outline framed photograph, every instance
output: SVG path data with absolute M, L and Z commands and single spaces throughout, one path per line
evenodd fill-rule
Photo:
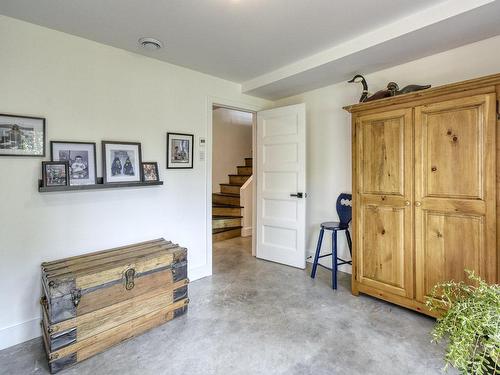
M 91 185 L 97 183 L 96 158 L 96 144 L 87 142 L 74 142 L 52 141 L 50 142 L 51 150 L 51 161 L 68 161 L 69 167 L 69 185 Z
M 141 143 L 129 142 L 102 141 L 103 167 L 103 183 L 142 182 L 142 168 Z
M 67 161 L 49 161 L 51 162 L 45 161 L 42 164 L 42 176 L 43 186 L 47 187 L 60 186 L 69 186 L 69 165 Z
M 193 168 L 193 159 L 194 151 L 193 153 L 194 143 L 194 136 L 189 134 L 167 133 L 167 168 L 172 169 L 176 169 Z
M 0 114 L 0 156 L 22 156 L 45 157 L 45 118 Z
M 155 181 L 159 181 L 159 177 L 158 166 L 157 162 L 142 162 L 143 181 L 148 182 Z

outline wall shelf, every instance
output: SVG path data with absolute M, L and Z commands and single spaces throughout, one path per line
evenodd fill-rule
M 40 193 L 53 192 L 76 191 L 92 190 L 109 189 L 121 188 L 140 187 L 158 186 L 163 185 L 163 181 L 138 182 L 134 182 L 114 183 L 104 184 L 102 178 L 97 178 L 97 184 L 89 185 L 60 186 L 44 187 L 43 185 L 43 181 L 39 179 L 38 190 Z

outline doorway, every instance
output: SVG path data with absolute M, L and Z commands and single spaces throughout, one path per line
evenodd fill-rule
M 256 112 L 222 105 L 214 104 L 212 108 L 211 187 L 211 224 L 212 244 L 214 252 L 234 251 L 234 246 L 246 249 L 247 255 L 253 255 L 252 246 L 254 211 L 255 213 L 254 201 L 254 141 L 256 121 Z
M 257 108 L 249 110 L 236 106 L 219 104 L 209 98 L 208 113 L 208 130 L 209 138 L 207 152 L 209 162 L 207 168 L 207 263 L 212 274 L 214 259 L 213 255 L 214 235 L 217 235 L 215 244 L 236 239 L 250 239 L 247 245 L 251 242 L 251 255 L 257 258 L 303 269 L 305 268 L 306 196 L 306 109 L 304 103 L 264 110 Z M 214 117 L 219 110 L 239 111 L 239 116 L 250 116 L 252 127 L 252 144 L 250 157 L 240 154 L 236 169 L 231 162 L 232 173 L 227 173 L 226 182 L 217 181 L 212 170 L 220 167 L 220 160 L 226 160 L 229 154 L 227 147 L 218 143 L 218 137 L 231 141 L 231 137 L 229 131 L 223 131 L 222 135 L 214 134 Z M 222 154 L 222 159 L 213 159 L 215 153 Z M 241 192 L 250 186 L 252 192 L 248 194 Z M 251 223 L 251 228 L 244 227 L 245 223 Z M 218 236 L 220 232 L 233 232 Z M 246 205 L 244 195 L 248 197 Z

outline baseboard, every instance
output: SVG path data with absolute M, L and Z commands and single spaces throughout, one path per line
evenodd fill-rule
M 251 226 L 249 227 L 243 227 L 241 230 L 241 236 L 244 237 L 251 237 L 252 235 L 252 228 Z
M 191 282 L 202 278 L 207 277 L 212 275 L 212 270 L 211 265 L 203 265 L 205 266 L 197 267 L 192 269 L 188 269 L 188 277 L 190 281 Z
M 41 336 L 40 319 L 39 317 L 8 327 L 0 329 L 0 350 L 7 348 L 32 339 Z
M 40 317 L 38 317 L 28 321 L 4 328 L 0 330 L 0 350 L 13 346 L 32 339 L 41 336 Z M 212 270 L 210 265 L 203 266 L 188 270 L 188 276 L 191 282 L 205 277 L 211 276 Z

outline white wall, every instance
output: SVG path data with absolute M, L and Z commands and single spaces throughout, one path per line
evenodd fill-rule
M 37 181 L 40 176 L 42 158 L 0 157 L 0 255 L 0 349 L 39 335 L 40 262 L 159 237 L 177 242 L 189 249 L 189 278 L 194 279 L 211 274 L 211 264 L 206 241 L 207 165 L 195 157 L 193 170 L 165 170 L 166 131 L 175 131 L 195 134 L 195 152 L 200 137 L 207 137 L 207 122 L 212 109 L 207 107 L 210 97 L 217 102 L 226 100 L 248 106 L 268 106 L 269 102 L 242 95 L 239 85 L 152 59 L 9 18 L 0 16 L 0 112 L 47 117 L 47 140 L 97 141 L 98 175 L 101 176 L 100 140 L 138 141 L 142 143 L 143 161 L 159 161 L 161 179 L 166 183 L 163 187 L 65 193 L 38 194 Z
M 351 140 L 350 115 L 341 107 L 357 102 L 361 94 L 361 85 L 357 84 L 340 83 L 281 100 L 276 103 L 277 106 L 306 102 L 308 135 L 307 145 L 308 195 L 307 225 L 308 229 L 307 243 L 310 254 L 314 252 L 320 225 L 321 221 L 338 220 L 335 210 L 336 197 L 341 192 L 351 192 Z M 401 88 L 408 84 L 430 84 L 436 86 L 500 72 L 500 36 L 489 39 L 371 74 L 366 76 L 371 93 L 384 89 L 389 81 L 396 81 Z M 349 258 L 345 237 L 341 235 L 339 255 Z M 325 250 L 331 248 L 330 236 L 323 246 Z M 330 263 L 329 257 L 324 259 L 325 265 Z M 350 272 L 350 267 L 345 265 L 344 270 Z
M 220 183 L 229 183 L 228 174 L 237 174 L 237 165 L 244 165 L 244 157 L 252 157 L 252 132 L 253 116 L 251 113 L 238 111 L 224 108 L 217 108 L 213 113 L 213 128 L 212 177 L 212 192 L 220 192 Z

